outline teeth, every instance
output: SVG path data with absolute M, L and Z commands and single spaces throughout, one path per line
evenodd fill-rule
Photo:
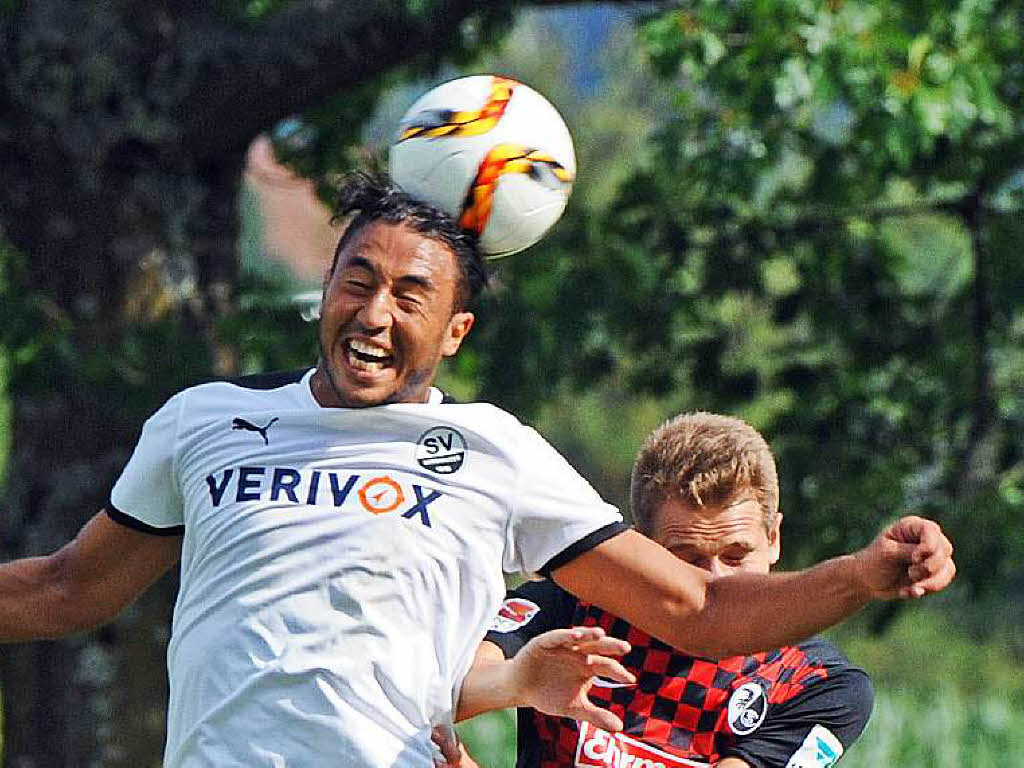
M 351 338 L 347 343 L 348 349 L 346 356 L 350 365 L 355 369 L 367 372 L 379 372 L 390 362 L 390 356 L 385 348 L 375 344 Z M 369 360 L 366 358 L 374 358 Z
M 382 370 L 384 366 L 382 363 L 376 362 L 365 362 L 355 357 L 352 361 L 353 367 L 370 372 L 374 372 Z
M 350 351 L 350 352 L 347 356 L 349 364 L 356 369 L 371 372 L 381 371 L 384 367 L 384 362 L 376 362 L 366 361 L 358 357 Z
M 355 351 L 363 354 L 381 358 L 389 357 L 387 351 L 381 347 L 373 344 L 352 338 L 349 342 L 350 347 Z

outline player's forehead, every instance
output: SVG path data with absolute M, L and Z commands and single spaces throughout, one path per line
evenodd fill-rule
M 426 278 L 435 283 L 455 282 L 458 277 L 456 258 L 450 246 L 437 238 L 419 232 L 408 224 L 383 220 L 373 220 L 363 224 L 351 236 L 339 251 L 336 269 L 347 270 L 361 270 L 374 273 L 378 277 L 396 280 L 408 276 Z
M 758 546 L 767 539 L 762 509 L 752 491 L 737 493 L 720 503 L 699 505 L 677 496 L 668 497 L 657 508 L 655 518 L 655 536 L 662 544 L 687 545 L 699 548 L 734 543 Z

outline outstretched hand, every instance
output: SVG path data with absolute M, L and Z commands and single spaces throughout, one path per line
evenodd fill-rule
M 567 717 L 588 722 L 607 731 L 620 731 L 624 725 L 619 717 L 591 702 L 588 695 L 596 675 L 621 683 L 634 684 L 636 679 L 614 658 L 628 652 L 631 648 L 626 641 L 606 636 L 601 627 L 576 627 L 578 628 L 550 630 L 532 639 L 509 662 L 515 666 L 515 677 L 525 705 L 550 715 Z
M 909 516 L 900 519 L 882 531 L 870 545 L 853 556 L 858 563 L 862 580 L 875 598 L 920 598 L 926 594 L 940 591 L 950 584 L 957 570 L 952 559 L 953 546 L 936 522 L 913 516 Z

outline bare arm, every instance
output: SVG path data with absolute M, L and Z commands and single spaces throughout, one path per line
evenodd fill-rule
M 794 643 L 851 616 L 874 597 L 918 597 L 944 588 L 953 579 L 952 547 L 935 523 L 911 516 L 891 525 L 868 547 L 855 554 L 829 560 L 802 572 L 765 575 L 738 575 L 712 580 L 707 573 L 683 562 L 652 541 L 632 530 L 613 537 L 554 571 L 553 577 L 566 590 L 619 616 L 687 654 L 717 657 L 744 654 Z
M 110 620 L 180 559 L 181 536 L 159 536 L 136 531 L 113 521 L 104 511 L 91 518 L 73 540 L 50 556 L 21 559 L 0 565 L 0 642 L 17 642 L 58 637 L 91 628 Z
M 477 650 L 472 666 L 463 681 L 454 721 L 459 722 L 490 710 L 507 708 L 515 705 L 510 702 L 512 697 L 496 690 L 495 678 L 504 675 L 506 663 L 504 655 L 498 646 L 484 639 Z
M 726 757 L 715 764 L 715 768 L 751 768 L 745 760 L 735 757 Z
M 623 640 L 607 637 L 601 627 L 578 627 L 548 631 L 532 639 L 513 657 L 507 660 L 498 646 L 486 640 L 478 648 L 473 664 L 463 681 L 456 716 L 458 722 L 486 711 L 514 707 L 529 707 L 553 715 L 588 721 L 607 730 L 617 731 L 622 728 L 622 721 L 610 712 L 594 705 L 587 697 L 595 675 L 630 684 L 635 682 L 633 677 L 614 657 L 628 652 L 629 644 Z

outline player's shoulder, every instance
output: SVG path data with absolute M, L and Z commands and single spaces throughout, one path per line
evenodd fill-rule
M 226 414 L 242 418 L 258 412 L 310 408 L 313 402 L 307 379 L 312 369 L 210 380 L 198 383 L 180 390 L 165 401 L 147 420 L 147 424 L 172 425 L 176 434 L 199 427 Z
M 821 637 L 814 637 L 798 645 L 801 653 L 806 655 L 807 674 L 794 676 L 791 682 L 800 683 L 781 699 L 783 719 L 799 713 L 800 718 L 813 720 L 832 729 L 847 746 L 854 741 L 866 725 L 874 705 L 874 689 L 868 674 L 849 660 L 835 645 Z
M 431 406 L 423 413 L 417 412 L 420 416 L 439 419 L 457 428 L 466 430 L 487 442 L 493 444 L 494 448 L 513 457 L 527 457 L 534 441 L 543 439 L 530 427 L 522 423 L 516 416 L 496 405 L 485 401 L 463 401 L 446 394 L 441 402 Z
M 468 402 L 437 406 L 439 410 L 434 412 L 455 424 L 460 424 L 492 444 L 513 463 L 530 470 L 540 470 L 566 477 L 577 474 L 554 446 L 533 427 L 523 422 L 515 415 L 496 405 L 483 401 Z
M 843 652 L 825 637 L 819 635 L 810 638 L 798 644 L 796 648 L 807 660 L 809 664 L 826 668 L 849 668 L 853 665 Z
M 523 429 L 529 429 L 519 419 L 509 412 L 494 404 L 486 401 L 470 400 L 463 400 L 443 391 L 441 391 L 442 398 L 438 405 L 449 417 L 473 421 L 491 422 Z
M 873 707 L 874 691 L 870 678 L 864 670 L 854 664 L 830 641 L 820 636 L 815 636 L 799 644 L 783 656 L 783 664 L 792 668 L 792 681 L 801 684 L 794 692 L 804 689 L 811 699 L 824 701 L 838 712 L 852 713 L 853 720 L 860 722 L 862 728 Z M 790 655 L 792 664 L 786 662 Z M 802 697 L 797 693 L 796 701 Z

